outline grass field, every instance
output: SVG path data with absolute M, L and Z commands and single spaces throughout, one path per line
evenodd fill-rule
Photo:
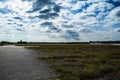
M 58 77 L 61 80 L 120 80 L 120 46 L 110 45 L 76 45 L 72 44 L 54 45 L 50 44 L 48 45 L 40 45 L 37 47 L 30 47 L 28 48 L 36 50 L 40 52 L 44 52 L 45 55 L 43 56 L 39 56 L 38 59 L 42 59 L 47 60 L 51 63 L 53 67 L 58 74 L 57 78 Z

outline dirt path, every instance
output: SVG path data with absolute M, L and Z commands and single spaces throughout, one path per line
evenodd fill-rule
M 23 48 L 25 47 L 9 46 L 2 46 L 4 47 L 0 47 L 0 80 L 55 80 L 53 79 L 49 79 L 55 76 L 55 74 L 48 64 L 48 63 L 42 60 L 37 59 L 37 58 L 39 54 L 34 51 Z

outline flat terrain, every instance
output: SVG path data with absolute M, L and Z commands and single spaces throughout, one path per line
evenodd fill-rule
M 37 59 L 37 58 L 39 55 L 39 54 L 32 50 L 29 50 L 23 47 L 13 46 L 0 46 L 0 80 L 55 80 L 52 78 L 56 75 L 55 74 L 46 61 Z
M 36 50 L 41 53 L 42 52 L 44 52 L 44 56 L 39 56 L 38 59 L 43 60 L 48 60 L 52 65 L 55 70 L 59 73 L 58 78 L 60 78 L 60 80 L 120 80 L 120 46 L 118 45 L 89 45 L 69 44 L 59 44 L 61 45 L 53 44 L 55 45 L 50 44 L 46 44 L 44 45 L 40 45 L 36 47 L 28 47 L 28 48 Z

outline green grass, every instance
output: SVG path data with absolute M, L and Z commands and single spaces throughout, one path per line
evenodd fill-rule
M 28 47 L 31 49 L 37 50 L 41 52 L 45 52 L 45 56 L 41 56 L 37 58 L 47 60 L 51 63 L 53 67 L 58 74 L 58 78 L 61 80 L 120 80 L 120 46 L 110 45 L 76 45 L 72 44 L 66 45 L 68 44 L 62 45 L 54 45 L 50 44 L 48 45 L 39 45 L 39 47 Z

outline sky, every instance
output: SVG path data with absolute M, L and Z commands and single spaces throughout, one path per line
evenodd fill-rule
M 97 41 L 116 40 L 120 40 L 120 0 L 0 0 L 0 41 L 12 41 L 12 42 L 21 40 L 25 41 L 34 42 L 72 42 L 91 41 Z

